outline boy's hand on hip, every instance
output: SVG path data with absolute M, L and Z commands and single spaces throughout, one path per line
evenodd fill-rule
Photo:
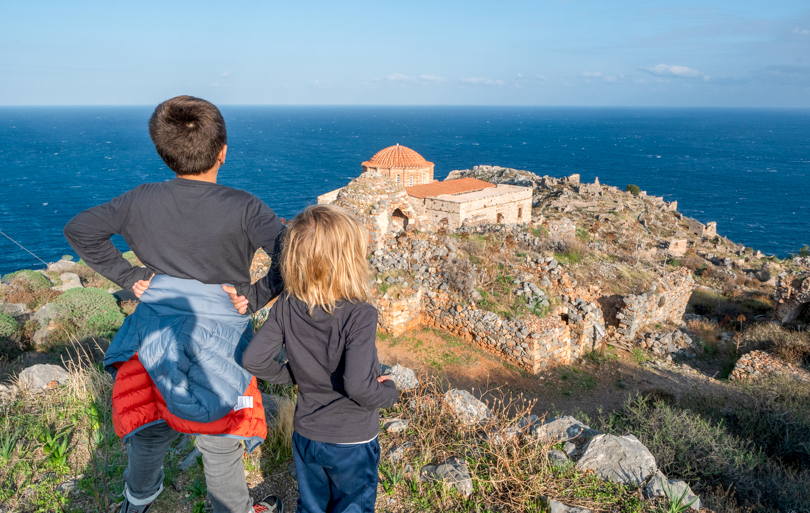
M 378 377 L 377 380 L 380 383 L 382 383 L 386 381 L 393 381 L 393 377 L 390 375 L 382 375 Z
M 235 308 L 239 313 L 244 315 L 247 311 L 248 303 L 249 303 L 245 296 L 241 296 L 237 294 L 235 287 L 228 285 L 222 285 L 223 290 L 228 293 L 233 304 Z
M 149 280 L 140 280 L 134 283 L 132 288 L 135 295 L 139 300 L 142 295 L 149 287 L 151 283 L 151 279 L 155 276 L 153 273 Z

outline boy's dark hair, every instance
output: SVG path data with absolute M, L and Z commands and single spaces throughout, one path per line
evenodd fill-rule
M 175 97 L 164 102 L 157 106 L 149 121 L 149 133 L 158 153 L 169 168 L 179 175 L 199 175 L 209 170 L 215 165 L 218 154 L 227 143 L 225 122 L 218 108 L 209 102 L 199 98 L 184 95 Z

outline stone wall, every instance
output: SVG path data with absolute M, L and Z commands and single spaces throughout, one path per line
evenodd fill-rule
M 717 235 L 717 222 L 710 222 L 705 225 L 694 219 L 690 219 L 688 228 L 690 232 L 699 237 L 707 237 L 705 238 L 714 237 Z
M 419 239 L 397 245 L 391 240 L 385 250 L 376 250 L 370 264 L 380 273 L 388 274 L 387 282 L 402 289 L 393 298 L 387 293 L 375 302 L 380 310 L 379 331 L 396 334 L 422 325 L 444 330 L 534 374 L 551 366 L 570 364 L 601 345 L 605 332 L 604 320 L 600 309 L 588 292 L 575 288 L 554 257 L 528 256 L 523 269 L 525 280 L 536 280 L 538 285 L 531 285 L 522 279 L 516 285 L 523 283 L 524 289 L 533 288 L 538 295 L 526 299 L 540 303 L 549 310 L 544 316 L 526 315 L 518 319 L 510 320 L 478 307 L 475 302 L 458 292 L 444 272 L 456 264 L 457 250 L 453 240 L 440 238 L 432 242 Z M 533 236 L 509 225 L 481 225 L 473 230 L 513 233 L 528 245 L 536 241 Z M 559 299 L 552 300 L 556 306 L 548 304 L 552 294 Z M 420 312 L 418 323 L 414 318 L 418 307 Z M 548 292 L 540 295 L 541 287 Z
M 507 185 L 497 185 L 497 188 L 449 196 L 429 197 L 422 199 L 413 197 L 409 198 L 415 210 L 426 219 L 432 225 L 436 227 L 444 226 L 449 229 L 457 229 L 469 218 L 485 219 L 491 223 L 508 223 L 513 224 L 527 223 L 531 221 L 532 196 L 532 189 Z
M 806 322 L 810 322 L 810 277 L 798 276 L 787 274 L 783 274 L 778 277 L 774 298 L 776 303 L 775 314 L 775 318 L 783 324 L 795 321 Z
M 690 269 L 682 268 L 657 279 L 652 283 L 648 292 L 623 298 L 623 304 L 616 316 L 619 321 L 619 333 L 632 340 L 639 329 L 644 326 L 657 323 L 675 323 L 680 322 L 692 293 L 695 285 Z
M 376 297 L 372 302 L 378 311 L 378 323 L 379 331 L 395 336 L 399 336 L 407 331 L 421 326 L 422 290 L 409 287 L 391 296 L 387 293 Z
M 391 179 L 372 172 L 366 172 L 338 191 L 336 198 L 332 203 L 348 210 L 353 213 L 369 232 L 369 246 L 372 251 L 384 247 L 386 241 L 399 234 L 407 228 L 419 229 L 421 225 L 417 212 L 412 208 L 404 188 Z M 331 192 L 318 198 L 326 200 L 331 196 Z

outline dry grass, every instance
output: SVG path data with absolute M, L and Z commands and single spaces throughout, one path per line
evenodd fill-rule
M 786 361 L 797 364 L 810 364 L 810 333 L 791 331 L 773 323 L 768 322 L 754 325 L 745 330 L 743 334 L 744 350 L 765 349 L 771 351 Z
M 408 428 L 405 432 L 381 435 L 382 457 L 381 466 L 382 486 L 398 505 L 389 511 L 422 511 L 439 512 L 456 511 L 545 512 L 541 499 L 544 495 L 569 504 L 588 508 L 594 512 L 631 511 L 637 512 L 654 511 L 653 504 L 640 501 L 635 489 L 599 480 L 590 473 L 578 471 L 572 464 L 561 467 L 551 466 L 547 455 L 552 445 L 529 435 L 528 428 L 518 429 L 517 424 L 519 418 L 528 416 L 534 403 L 504 396 L 490 404 L 494 415 L 486 422 L 471 426 L 462 424 L 443 405 L 443 385 L 430 380 L 417 390 L 401 395 L 400 404 L 385 413 L 390 418 L 396 417 L 408 421 Z M 473 482 L 473 494 L 467 499 L 447 485 L 421 482 L 418 471 L 425 465 L 443 461 L 449 457 L 465 459 Z M 406 446 L 400 461 L 392 462 L 388 456 L 394 448 Z

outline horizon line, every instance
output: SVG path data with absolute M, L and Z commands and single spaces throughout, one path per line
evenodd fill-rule
M 810 106 L 797 106 L 793 107 L 777 106 L 688 106 L 646 105 L 572 105 L 510 104 L 325 104 L 315 103 L 311 104 L 261 103 L 228 103 L 216 102 L 217 106 L 240 107 L 340 107 L 353 108 L 362 107 L 366 108 L 385 107 L 410 108 L 417 107 L 477 108 L 541 108 L 560 109 L 564 108 L 575 109 L 697 109 L 749 110 L 810 110 Z M 66 108 L 89 107 L 99 108 L 108 107 L 153 107 L 158 104 L 136 103 L 110 104 L 0 104 L 0 108 L 43 108 L 47 107 Z

